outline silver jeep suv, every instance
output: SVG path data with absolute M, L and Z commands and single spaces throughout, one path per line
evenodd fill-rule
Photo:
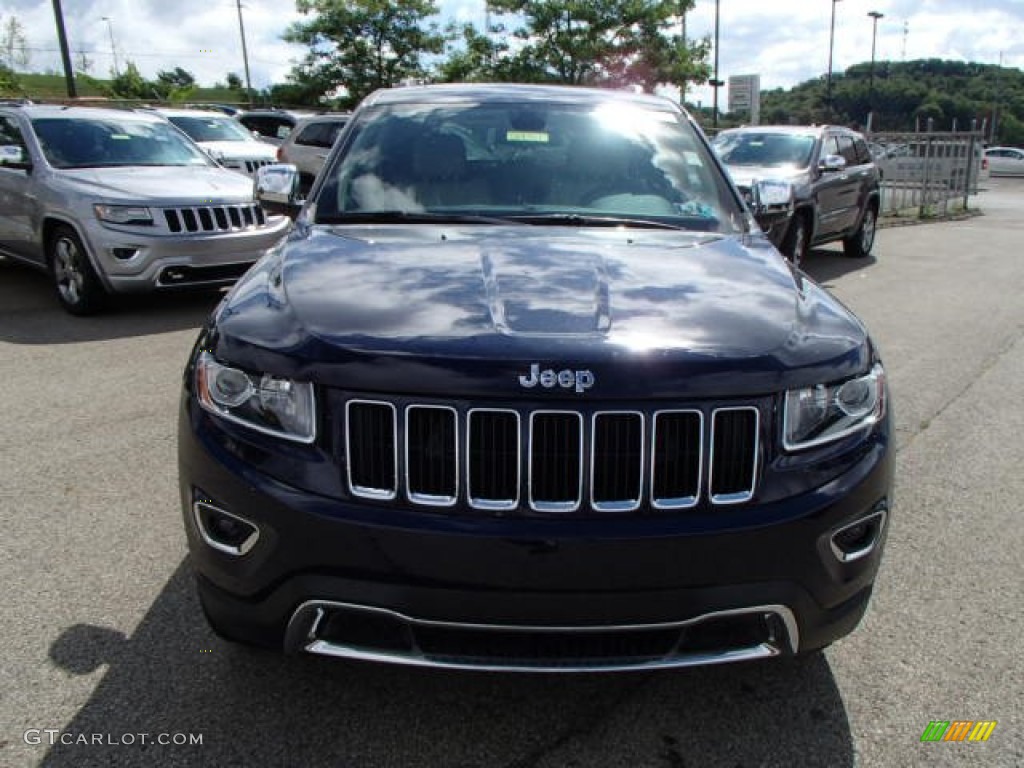
M 284 235 L 290 223 L 286 217 L 268 216 L 254 199 L 251 179 L 220 167 L 184 134 L 156 115 L 114 109 L 31 105 L 0 107 L 0 253 L 51 272 L 60 302 L 72 314 L 91 314 L 102 307 L 107 294 L 199 285 L 210 286 L 231 284 Z

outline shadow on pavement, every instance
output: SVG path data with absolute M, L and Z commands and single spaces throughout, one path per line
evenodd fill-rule
M 50 645 L 50 659 L 69 674 L 86 674 L 103 665 L 109 668 L 90 699 L 63 731 L 67 734 L 102 734 L 115 745 L 52 745 L 40 764 L 48 766 L 181 765 L 484 766 L 720 766 L 796 765 L 841 767 L 854 765 L 851 735 L 842 699 L 824 656 L 669 672 L 608 675 L 502 675 L 402 668 L 258 651 L 230 645 L 213 637 L 202 619 L 187 560 L 181 564 L 130 638 L 101 627 L 78 625 L 67 629 Z M 122 744 L 122 734 L 202 733 L 202 745 L 191 746 Z
M 877 264 L 877 257 L 872 254 L 862 258 L 851 258 L 844 256 L 841 250 L 819 248 L 812 250 L 802 263 L 803 271 L 818 283 L 827 287 L 830 282 L 848 274 L 868 269 Z
M 103 314 L 89 317 L 72 317 L 59 306 L 49 275 L 0 258 L 0 342 L 31 345 L 38 344 L 58 344 L 135 337 L 200 327 L 220 300 L 223 292 L 215 290 L 145 294 L 115 297 Z

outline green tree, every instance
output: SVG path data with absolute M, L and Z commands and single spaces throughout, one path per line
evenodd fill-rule
M 227 89 L 234 91 L 239 91 L 243 90 L 243 84 L 239 75 L 234 72 L 228 72 L 226 79 Z
M 163 95 L 157 89 L 155 84 L 145 79 L 141 74 L 134 62 L 128 60 L 120 73 L 112 76 L 107 89 L 110 96 L 117 98 L 146 100 L 153 99 L 162 99 Z
M 189 72 L 180 67 L 176 67 L 172 70 L 157 72 L 157 83 L 165 86 L 169 89 L 174 88 L 182 89 L 191 87 L 195 85 L 195 77 Z
M 346 102 L 353 105 L 375 89 L 396 85 L 407 79 L 419 79 L 428 76 L 424 56 L 443 53 L 445 39 L 437 24 L 427 20 L 437 14 L 437 6 L 430 0 L 296 0 L 296 11 L 311 19 L 290 24 L 283 37 L 286 41 L 307 45 L 309 52 L 287 78 L 294 84 L 315 83 L 322 93 L 342 88 L 347 92 Z
M 12 71 L 23 70 L 28 66 L 30 58 L 23 26 L 16 16 L 10 16 L 4 24 L 0 33 L 0 56 L 3 64 Z
M 681 43 L 680 37 L 669 34 L 679 24 L 679 13 L 693 9 L 694 0 L 658 0 L 651 2 L 636 0 L 492 0 L 490 7 L 496 11 L 523 19 L 523 24 L 512 33 L 519 42 L 517 47 L 520 70 L 534 73 L 534 78 L 572 84 L 635 84 L 651 91 L 658 83 L 701 82 L 707 79 L 708 69 L 704 62 L 708 49 L 707 41 Z

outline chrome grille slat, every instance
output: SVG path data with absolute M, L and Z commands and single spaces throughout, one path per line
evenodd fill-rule
M 739 504 L 754 498 L 760 458 L 760 407 L 751 405 L 645 411 L 524 408 L 467 408 L 445 403 L 411 403 L 353 397 L 345 400 L 343 434 L 348 487 L 354 496 L 381 501 L 394 501 L 399 495 L 417 506 L 452 507 L 459 504 L 488 513 L 529 509 L 541 513 L 627 513 L 642 509 L 665 511 Z
M 695 506 L 699 502 L 703 472 L 703 413 L 695 410 L 661 411 L 655 413 L 652 438 L 651 489 L 652 505 L 658 509 L 683 509 Z
M 477 509 L 494 511 L 515 509 L 519 503 L 521 439 L 519 415 L 517 411 L 497 409 L 470 409 L 467 419 L 467 496 L 469 505 Z
M 458 461 L 457 413 L 452 407 L 409 406 L 405 413 L 405 476 L 407 497 L 414 503 L 435 506 L 450 506 L 456 503 L 459 482 Z
M 735 504 L 747 501 L 753 496 L 756 479 L 756 465 L 759 446 L 759 411 L 754 407 L 718 408 L 712 413 L 709 494 L 713 504 Z
M 532 510 L 544 512 L 571 512 L 579 509 L 583 496 L 583 419 L 580 413 L 573 411 L 538 410 L 530 413 L 529 482 L 529 503 Z
M 346 404 L 346 422 L 345 439 L 346 461 L 349 487 L 353 495 L 371 499 L 390 500 L 397 496 L 397 457 L 398 443 L 396 409 L 391 403 L 381 401 L 351 400 Z
M 591 441 L 591 506 L 598 511 L 624 512 L 636 510 L 641 505 L 644 457 L 643 415 L 638 412 L 605 412 L 596 412 L 592 418 Z

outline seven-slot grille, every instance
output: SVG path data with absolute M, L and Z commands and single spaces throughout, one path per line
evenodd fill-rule
M 193 233 L 226 232 L 264 226 L 266 222 L 265 213 L 258 204 L 235 204 L 168 208 L 162 209 L 168 229 L 173 233 Z
M 646 502 L 658 510 L 694 508 L 704 497 L 714 506 L 747 502 L 754 494 L 759 454 L 759 411 L 755 406 L 719 407 L 706 414 L 697 408 L 647 412 L 599 409 L 591 413 L 552 409 L 526 410 L 475 408 L 463 411 L 448 405 L 418 404 L 399 406 L 387 401 L 352 399 L 346 402 L 344 432 L 348 487 L 354 496 L 389 501 L 401 496 L 414 504 L 448 508 L 462 501 L 475 509 L 487 511 L 515 510 L 523 503 L 535 512 L 574 512 L 588 507 L 595 512 L 631 512 Z

